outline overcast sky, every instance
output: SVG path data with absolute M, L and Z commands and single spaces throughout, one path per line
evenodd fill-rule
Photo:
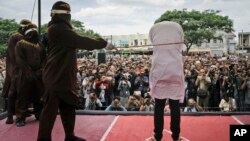
M 148 33 L 149 29 L 153 25 L 154 21 L 162 15 L 165 11 L 175 9 L 182 10 L 183 8 L 187 8 L 187 10 L 198 10 L 202 11 L 207 9 L 220 10 L 221 12 L 220 14 L 224 16 L 226 15 L 234 21 L 234 28 L 236 32 L 246 31 L 250 32 L 250 0 L 63 0 L 71 5 L 72 12 L 72 18 L 79 20 L 83 22 L 86 28 L 91 29 L 103 35 L 119 35 L 141 33 L 141 34 Z M 0 17 L 10 19 L 15 19 L 18 23 L 22 18 L 31 19 L 33 5 L 35 0 L 0 0 Z M 42 24 L 47 23 L 50 19 L 49 13 L 52 6 L 57 0 L 41 0 L 42 14 Z M 33 18 L 33 22 L 37 24 L 37 2 Z

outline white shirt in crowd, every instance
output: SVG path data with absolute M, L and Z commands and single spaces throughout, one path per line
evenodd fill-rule
M 219 106 L 223 112 L 228 112 L 236 110 L 236 103 L 234 98 L 230 98 L 230 100 L 228 102 L 224 99 L 222 99 L 219 105 Z

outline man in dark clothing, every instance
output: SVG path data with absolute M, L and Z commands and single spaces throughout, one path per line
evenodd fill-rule
M 3 89 L 3 93 L 2 94 L 5 99 L 5 104 L 7 105 L 8 117 L 6 121 L 6 124 L 12 124 L 13 122 L 13 115 L 15 111 L 16 92 L 14 85 L 12 85 L 14 80 L 14 74 L 16 66 L 15 47 L 18 41 L 20 41 L 23 37 L 23 32 L 24 26 L 31 23 L 29 20 L 23 19 L 25 20 L 21 20 L 19 30 L 18 28 L 18 32 L 13 33 L 9 38 L 8 43 L 7 53 L 6 60 L 6 77 L 4 83 Z
M 70 22 L 71 18 L 70 11 L 70 6 L 66 3 L 61 1 L 57 1 L 53 6 L 51 12 L 51 16 L 52 18 L 48 25 L 48 51 L 47 61 L 43 71 L 43 82 L 45 90 L 44 94 L 42 99 L 44 103 L 44 107 L 41 114 L 40 119 L 39 129 L 38 136 L 38 141 L 51 141 L 51 134 L 54 123 L 55 122 L 58 110 L 59 109 L 61 118 L 65 133 L 65 141 L 85 141 L 85 139 L 82 139 L 74 135 L 75 117 L 75 109 L 78 103 L 77 88 L 77 79 L 76 75 L 77 71 L 77 66 L 76 49 L 84 49 L 89 50 L 105 48 L 107 49 L 111 49 L 114 47 L 102 39 L 97 39 L 97 40 L 82 36 L 79 35 L 73 31 Z
M 30 24 L 24 27 L 24 39 L 20 40 L 17 44 L 15 48 L 16 64 L 16 80 L 14 84 L 16 88 L 17 92 L 16 103 L 16 124 L 19 128 L 20 127 L 25 125 L 25 118 L 28 106 L 29 106 L 30 102 L 33 102 L 34 112 L 37 119 L 39 118 L 42 107 L 42 105 L 40 101 L 43 91 L 42 83 L 41 78 L 41 70 L 45 56 L 43 49 L 39 43 L 39 35 L 37 31 L 37 26 L 33 24 Z

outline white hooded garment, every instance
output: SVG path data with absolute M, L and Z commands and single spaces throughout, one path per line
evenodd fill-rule
M 183 62 L 182 51 L 183 47 L 184 37 L 182 27 L 178 24 L 174 22 L 165 21 L 156 24 L 151 28 L 149 33 L 149 37 L 153 46 L 153 53 L 151 67 L 149 76 L 150 86 L 150 93 L 153 98 L 162 99 L 169 99 L 178 100 L 182 103 L 184 99 L 184 83 Z M 178 43 L 176 44 L 170 44 L 172 43 Z M 163 44 L 165 45 L 158 45 Z

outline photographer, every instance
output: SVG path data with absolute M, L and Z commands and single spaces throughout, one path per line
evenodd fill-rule
M 122 77 L 120 82 L 119 83 L 118 87 L 119 95 L 121 99 L 121 103 L 124 107 L 126 103 L 127 103 L 129 95 L 130 97 L 130 92 L 131 84 L 129 80 L 128 82 L 128 75 L 127 77 L 126 75 Z
M 237 73 L 235 76 L 235 83 L 234 87 L 235 91 L 234 95 L 235 97 L 237 109 L 237 111 L 244 111 L 245 106 L 244 102 L 245 104 L 245 91 L 241 88 L 247 76 L 246 74 L 241 67 L 242 66 L 238 66 Z
M 123 107 L 120 101 L 120 97 L 114 97 L 112 102 L 111 105 L 110 105 L 104 110 L 107 111 L 127 111 L 125 107 Z
M 211 80 L 209 76 L 207 75 L 209 74 L 205 74 L 205 70 L 203 69 L 201 69 L 199 74 L 196 80 L 195 85 L 198 87 L 197 92 L 197 103 L 204 108 L 205 111 L 207 111 L 208 104 L 209 100 L 209 93 L 208 89 L 210 84 L 211 84 Z
M 104 76 L 105 75 L 101 76 L 100 80 L 96 81 L 95 86 L 96 90 L 97 88 L 99 92 L 98 96 L 101 101 L 103 105 L 104 106 L 108 106 L 111 102 L 111 94 L 110 87 L 111 87 L 110 83 L 111 85 L 110 81 L 111 81 L 110 77 Z
M 82 93 L 84 97 L 85 101 L 89 96 L 89 94 L 92 90 L 93 91 L 94 77 L 95 76 L 88 76 L 87 78 L 86 76 L 82 82 Z
M 244 92 L 245 91 L 241 90 L 241 86 L 243 85 L 244 79 L 246 76 L 243 72 L 243 69 L 241 68 L 241 61 L 239 61 L 240 64 L 231 64 L 229 67 L 229 78 L 228 76 L 229 82 L 229 87 L 228 96 L 232 98 L 235 98 L 237 106 L 237 111 L 244 111 L 244 98 L 245 100 Z
M 133 95 L 130 95 L 128 99 L 128 101 L 126 105 L 125 104 L 125 108 L 128 110 L 126 111 L 139 111 L 140 106 L 140 102 L 138 101 L 137 100 Z
M 248 70 L 247 75 L 247 77 L 244 81 L 244 82 L 241 87 L 242 90 L 245 90 L 245 104 L 244 102 L 245 106 L 245 110 L 248 111 L 250 111 L 250 73 Z
M 209 101 L 209 105 L 210 109 L 209 110 L 215 111 L 219 111 L 218 106 L 220 102 L 220 87 L 219 72 L 216 67 L 217 66 L 211 65 L 208 76 L 209 76 L 211 80 L 211 84 L 209 88 L 209 95 L 210 93 Z
M 86 99 L 85 108 L 87 110 L 98 110 L 102 107 L 102 103 L 101 102 L 97 97 L 95 93 L 90 93 L 88 98 Z
M 150 96 L 146 97 L 145 97 L 143 105 L 142 104 L 139 111 L 143 111 L 150 112 L 154 111 L 154 106 L 152 102 L 152 100 Z
M 227 68 L 229 69 L 228 76 L 226 78 L 227 86 L 227 90 L 226 92 L 229 97 L 234 98 L 234 95 L 237 89 L 235 89 L 235 85 L 237 84 L 236 81 L 236 74 L 234 68 L 234 64 L 232 64 Z
M 148 90 L 149 86 L 149 78 L 147 74 L 146 75 L 144 70 L 140 70 L 139 74 L 138 75 L 135 79 L 134 86 L 135 84 L 135 90 L 137 91 L 141 91 L 141 94 L 143 98 L 144 96 L 144 92 L 145 94 Z
M 114 91 L 113 91 L 115 96 L 119 96 L 120 92 L 117 88 L 118 88 L 119 82 L 120 82 L 122 77 L 123 77 L 123 68 L 121 67 L 119 68 L 118 68 L 116 72 L 114 77 L 115 79 L 115 83 L 114 87 L 115 87 Z
M 187 90 L 188 92 L 187 99 L 192 98 L 196 99 L 197 89 L 196 85 L 195 87 L 195 82 L 198 74 L 195 69 L 195 67 L 196 66 L 192 65 L 189 71 L 188 67 L 187 70 L 185 72 L 185 79 L 187 83 Z
M 188 105 L 189 106 L 185 107 L 184 112 L 202 112 L 203 110 L 203 108 L 197 104 L 195 100 L 193 98 L 189 98 L 191 99 L 188 99 Z

